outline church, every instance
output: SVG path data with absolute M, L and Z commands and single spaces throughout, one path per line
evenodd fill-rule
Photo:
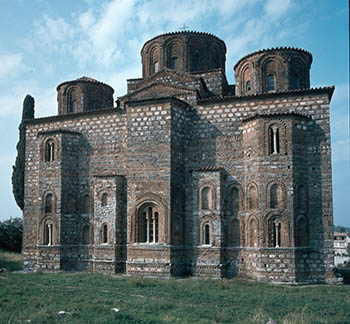
M 229 84 L 226 77 L 226 44 L 213 34 L 189 31 L 161 34 L 146 42 L 141 50 L 142 78 L 127 79 L 127 93 L 115 100 L 113 87 L 89 77 L 83 77 L 57 85 L 58 115 L 25 120 L 24 238 L 23 247 L 25 269 L 51 271 L 84 271 L 156 277 L 177 277 L 186 276 L 219 278 L 246 277 L 261 281 L 299 283 L 329 282 L 333 277 L 333 223 L 331 157 L 329 106 L 334 90 L 333 86 L 310 88 L 311 54 L 303 49 L 284 47 L 259 50 L 241 58 L 233 68 L 235 84 Z

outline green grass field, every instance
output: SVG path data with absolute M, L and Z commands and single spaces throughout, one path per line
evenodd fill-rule
M 85 273 L 75 274 L 62 273 L 56 274 L 48 274 L 36 273 L 30 274 L 0 273 L 0 323 L 133 323 L 137 324 L 164 323 L 233 323 L 256 324 L 267 323 L 269 316 L 279 324 L 305 324 L 314 323 L 343 324 L 350 323 L 350 286 L 280 286 L 235 280 L 174 279 L 168 280 L 116 277 Z M 4 253 L 0 253 L 0 268 L 4 266 Z M 66 311 L 68 315 L 59 315 L 58 311 Z M 111 308 L 118 308 L 121 312 L 115 313 Z M 11 266 L 15 267 L 17 260 Z

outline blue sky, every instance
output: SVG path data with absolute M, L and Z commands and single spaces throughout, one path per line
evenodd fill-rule
M 225 41 L 227 46 L 226 72 L 229 82 L 234 84 L 233 67 L 239 58 L 258 49 L 282 46 L 291 46 L 306 49 L 314 55 L 311 71 L 311 83 L 313 87 L 335 85 L 336 89 L 331 105 L 331 124 L 334 209 L 335 224 L 350 226 L 349 117 L 349 12 L 347 0 L 200 0 L 142 0 L 59 0 L 0 0 L 0 146 L 0 219 L 22 215 L 12 196 L 11 173 L 16 153 L 15 148 L 18 138 L 18 130 L 23 100 L 26 94 L 34 96 L 36 103 L 36 117 L 55 115 L 57 110 L 56 87 L 61 82 L 84 76 L 90 76 L 111 85 L 115 91 L 115 98 L 126 93 L 126 79 L 141 77 L 141 63 L 140 50 L 145 41 L 164 32 L 176 31 L 185 24 L 192 30 L 213 33 Z

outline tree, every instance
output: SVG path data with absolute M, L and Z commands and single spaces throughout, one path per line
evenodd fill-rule
M 25 120 L 34 118 L 34 98 L 29 95 L 27 95 L 24 100 L 23 105 L 22 116 L 22 120 L 19 126 L 19 140 L 16 147 L 17 153 L 15 164 L 13 167 L 12 180 L 13 193 L 17 204 L 22 211 L 24 207 L 24 173 L 25 151 Z
M 17 217 L 15 218 L 11 218 L 7 220 L 0 221 L 0 249 L 1 249 L 13 252 L 21 252 L 22 248 L 23 225 L 22 217 Z

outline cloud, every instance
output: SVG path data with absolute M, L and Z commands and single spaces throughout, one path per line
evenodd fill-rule
M 17 73 L 25 68 L 25 66 L 22 61 L 22 54 L 16 53 L 14 54 L 6 54 L 0 55 L 0 80 L 5 79 L 13 78 Z
M 278 19 L 287 12 L 291 5 L 291 0 L 268 0 L 265 5 L 264 9 L 267 16 L 273 19 Z

